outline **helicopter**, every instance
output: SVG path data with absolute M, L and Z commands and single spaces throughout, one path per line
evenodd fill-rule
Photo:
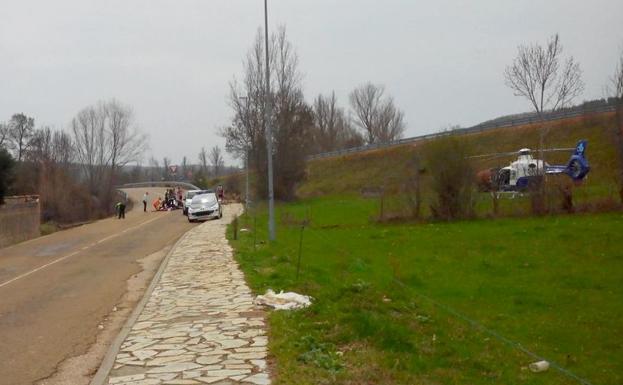
M 590 165 L 585 155 L 588 140 L 580 140 L 574 148 L 557 148 L 534 151 L 528 148 L 523 148 L 515 152 L 500 153 L 472 156 L 468 158 L 490 158 L 503 157 L 516 155 L 517 159 L 505 167 L 487 169 L 478 173 L 479 184 L 482 190 L 487 191 L 510 192 L 523 192 L 540 183 L 545 175 L 563 174 L 568 176 L 574 181 L 578 182 L 583 180 L 590 171 Z M 554 152 L 556 151 L 573 151 L 566 165 L 551 165 L 544 161 L 533 157 L 534 152 Z

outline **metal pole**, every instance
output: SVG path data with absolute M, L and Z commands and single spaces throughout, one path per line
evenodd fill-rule
M 248 215 L 249 205 L 249 149 L 247 145 L 246 154 L 246 183 L 245 204 L 245 211 Z
M 298 258 L 297 263 L 296 278 L 297 282 L 299 278 L 301 259 L 302 249 L 303 236 L 303 233 L 305 228 L 305 224 L 301 224 L 299 243 Z
M 276 239 L 275 232 L 274 209 L 273 177 L 272 154 L 272 143 L 271 100 L 269 49 L 268 24 L 267 0 L 264 0 L 265 20 L 265 48 L 266 84 L 265 107 L 266 136 L 267 142 L 268 177 L 268 190 L 269 212 L 269 221 L 268 225 L 269 229 L 269 240 L 273 241 Z

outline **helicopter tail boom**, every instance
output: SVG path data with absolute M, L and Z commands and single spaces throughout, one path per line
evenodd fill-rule
M 587 144 L 587 140 L 579 140 L 572 155 L 566 165 L 549 165 L 545 167 L 545 174 L 566 174 L 574 180 L 579 181 L 585 178 L 590 170 L 590 166 L 588 161 L 585 156 L 585 153 Z

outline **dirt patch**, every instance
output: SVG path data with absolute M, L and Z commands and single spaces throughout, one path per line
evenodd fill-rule
M 49 377 L 37 382 L 36 385 L 88 385 L 98 369 L 111 344 L 145 292 L 162 261 L 172 246 L 169 246 L 138 261 L 142 268 L 141 272 L 130 277 L 127 282 L 127 289 L 125 294 L 100 325 L 95 343 L 91 346 L 85 354 L 69 358 L 61 362 L 54 373 Z

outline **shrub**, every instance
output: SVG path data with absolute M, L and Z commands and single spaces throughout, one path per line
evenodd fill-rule
M 426 162 L 426 172 L 430 175 L 432 192 L 435 197 L 430 207 L 432 214 L 435 219 L 449 220 L 469 217 L 473 215 L 474 209 L 474 203 L 473 199 L 475 184 L 474 170 L 468 158 L 469 152 L 465 139 L 454 135 L 449 135 L 427 143 L 424 153 L 424 158 Z

